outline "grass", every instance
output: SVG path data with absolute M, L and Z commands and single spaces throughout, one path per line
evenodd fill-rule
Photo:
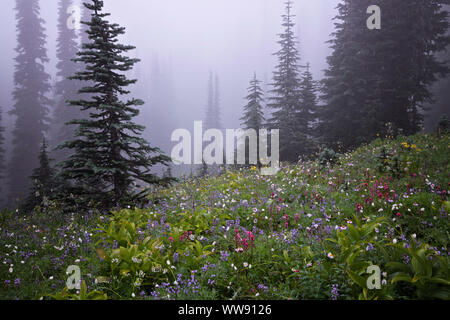
M 336 164 L 322 166 L 319 161 L 286 166 L 273 176 L 263 176 L 255 169 L 229 170 L 221 176 L 188 179 L 167 189 L 160 189 L 153 193 L 145 209 L 123 209 L 111 214 L 97 212 L 62 214 L 58 204 L 53 203 L 30 214 L 3 211 L 0 217 L 0 299 L 7 299 L 244 299 L 450 299 L 450 282 L 448 249 L 449 233 L 448 203 L 450 136 L 417 135 L 393 140 L 377 140 L 352 152 L 341 156 Z M 80 290 L 66 290 L 66 268 L 77 264 L 81 270 L 83 285 Z M 371 264 L 379 267 L 381 289 L 370 290 L 368 268 Z

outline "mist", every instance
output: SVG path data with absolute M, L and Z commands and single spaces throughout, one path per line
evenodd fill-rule
M 120 41 L 137 47 L 130 54 L 141 60 L 130 75 L 138 80 L 137 84 L 131 87 L 131 96 L 145 100 L 138 122 L 147 128 L 144 135 L 152 144 L 160 147 L 169 155 L 171 146 L 170 135 L 175 128 L 192 128 L 194 120 L 204 120 L 207 95 L 207 83 L 210 71 L 216 74 L 219 80 L 223 124 L 225 128 L 239 128 L 242 111 L 249 81 L 255 71 L 263 82 L 265 91 L 269 89 L 276 60 L 273 54 L 279 50 L 278 35 L 282 30 L 281 17 L 285 9 L 283 0 L 175 0 L 170 2 L 159 0 L 105 0 L 105 12 L 112 13 L 108 20 L 126 27 L 126 32 Z M 296 34 L 298 38 L 302 64 L 310 63 L 315 78 L 320 79 L 326 66 L 326 57 L 331 53 L 326 42 L 333 30 L 333 19 L 338 0 L 301 0 L 294 3 L 296 18 Z M 0 62 L 2 69 L 0 76 L 0 105 L 4 107 L 4 120 L 7 133 L 13 124 L 13 119 L 6 114 L 12 104 L 15 38 L 14 0 L 3 0 L 0 21 L 3 47 Z M 56 48 L 57 0 L 41 1 L 41 16 L 45 21 L 48 55 L 51 61 L 46 64 L 46 70 L 52 77 L 52 84 L 55 80 Z M 7 146 L 10 138 L 7 134 Z
M 3 0 L 0 15 L 0 229 L 0 300 L 172 300 L 160 309 L 167 316 L 259 315 L 276 316 L 304 310 L 305 300 L 450 300 L 448 237 L 450 132 L 450 5 L 444 0 Z M 222 303 L 228 301 L 255 301 L 248 304 Z M 201 307 L 190 306 L 192 300 L 203 301 Z

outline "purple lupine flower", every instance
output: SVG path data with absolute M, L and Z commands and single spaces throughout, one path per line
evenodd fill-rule
M 339 291 L 338 287 L 339 288 L 338 284 L 333 284 L 332 286 L 331 295 L 331 299 L 334 300 L 338 300 L 339 295 Z
M 402 257 L 404 264 L 408 264 L 410 262 L 410 258 L 407 254 L 403 254 Z
M 231 255 L 226 251 L 221 251 L 221 260 L 225 262 L 229 261 L 228 260 L 228 257 Z

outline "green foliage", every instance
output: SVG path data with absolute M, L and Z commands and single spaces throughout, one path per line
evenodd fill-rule
M 108 300 L 108 295 L 100 291 L 92 291 L 88 292 L 87 286 L 85 281 L 82 281 L 80 285 L 80 291 L 79 289 L 77 293 L 71 293 L 69 289 L 67 287 L 65 288 L 59 293 L 52 295 L 48 296 L 52 299 L 57 300 L 84 300 L 82 301 L 91 300 Z
M 262 129 L 265 120 L 262 105 L 264 101 L 263 93 L 260 87 L 261 81 L 258 80 L 255 73 L 253 78 L 250 82 L 250 86 L 248 89 L 249 93 L 246 98 L 248 101 L 247 105 L 244 108 L 244 114 L 241 120 L 243 121 L 243 125 L 245 129 L 254 129 L 258 133 L 260 129 Z
M 342 231 L 337 231 L 337 240 L 333 239 L 327 239 L 333 243 L 337 243 L 340 251 L 337 259 L 343 263 L 346 272 L 350 278 L 360 289 L 355 291 L 359 293 L 358 298 L 363 300 L 392 299 L 386 287 L 381 290 L 372 290 L 367 286 L 369 275 L 367 272 L 367 268 L 373 265 L 380 265 L 384 261 L 375 255 L 370 253 L 371 250 L 377 249 L 383 252 L 383 241 L 377 241 L 375 238 L 375 230 L 381 227 L 385 220 L 383 217 L 379 218 L 375 220 L 364 224 L 356 217 L 352 223 L 347 225 L 346 229 Z
M 336 153 L 333 149 L 326 148 L 328 147 L 324 147 L 320 152 L 319 154 L 318 161 L 321 166 L 324 167 L 328 165 L 333 165 L 338 161 L 339 155 L 340 154 Z
M 49 158 L 47 148 L 47 143 L 45 139 L 43 139 L 41 150 L 39 157 L 39 167 L 34 169 L 31 177 L 30 178 L 32 181 L 32 188 L 29 196 L 28 196 L 21 209 L 29 212 L 37 206 L 48 202 L 53 193 L 55 188 L 57 187 L 55 177 L 55 171 L 51 165 L 52 159 Z
M 450 131 L 450 122 L 447 116 L 448 115 L 444 115 L 439 119 L 438 126 L 438 133 L 439 135 L 444 134 L 448 134 Z
M 0 216 L 0 259 L 8 263 L 0 265 L 0 277 L 6 281 L 0 284 L 1 299 L 39 299 L 57 291 L 52 299 L 91 299 L 100 298 L 117 299 L 250 299 L 332 299 L 336 300 L 427 299 L 448 299 L 449 263 L 448 249 L 449 229 L 448 213 L 450 208 L 446 189 L 449 136 L 418 135 L 385 140 L 379 139 L 351 153 L 342 154 L 335 165 L 321 166 L 317 160 L 284 167 L 274 176 L 261 176 L 257 169 L 230 170 L 222 175 L 187 179 L 168 187 L 155 188 L 142 208 L 119 209 L 107 216 L 96 211 L 89 213 L 63 214 L 62 206 L 56 200 L 38 208 L 28 215 L 17 212 L 3 212 Z M 65 289 L 67 266 L 76 264 L 80 267 L 87 291 L 81 293 Z M 397 154 L 402 174 L 394 178 L 389 170 L 380 171 L 380 151 L 383 147 L 388 155 Z M 377 271 L 373 266 L 379 267 L 381 288 L 377 289 Z
M 449 68 L 444 60 L 440 61 L 436 53 L 444 52 L 450 41 L 448 30 L 448 10 L 443 9 L 444 1 L 426 0 L 413 0 L 406 2 L 402 0 L 379 0 L 376 4 L 382 8 L 382 30 L 370 30 L 366 28 L 367 8 L 375 3 L 369 0 L 344 0 L 337 5 L 336 30 L 330 43 L 333 51 L 328 58 L 329 67 L 326 71 L 323 86 L 325 105 L 320 115 L 320 131 L 324 140 L 329 146 L 334 147 L 341 143 L 345 151 L 355 148 L 376 138 L 377 135 L 386 136 L 402 134 L 409 135 L 419 132 L 422 128 L 423 118 L 422 106 L 431 100 L 431 86 L 436 80 L 438 75 L 448 74 Z M 390 132 L 386 124 L 391 124 L 394 132 Z M 436 54 L 430 55 L 430 50 Z
M 406 255 L 410 261 L 408 264 L 393 261 L 386 264 L 392 274 L 392 283 L 405 282 L 413 284 L 416 288 L 417 299 L 437 299 L 450 300 L 450 276 L 449 259 L 445 256 L 439 256 L 435 249 L 430 248 L 428 244 L 422 243 L 420 246 L 416 241 L 412 241 L 410 248 L 400 244 L 393 245 L 394 249 L 394 259 L 402 255 Z
M 67 125 L 77 125 L 74 140 L 62 144 L 57 148 L 72 150 L 72 155 L 61 163 L 61 178 L 72 183 L 67 192 L 82 196 L 88 201 L 93 200 L 109 207 L 128 200 L 134 196 L 135 190 L 142 187 L 138 184 L 142 182 L 149 185 L 172 181 L 172 178 L 167 178 L 163 181 L 150 171 L 153 166 L 159 164 L 167 165 L 170 159 L 157 148 L 151 147 L 146 140 L 140 137 L 145 127 L 136 124 L 131 120 L 140 113 L 134 106 L 142 106 L 144 102 L 135 98 L 125 101 L 121 101 L 122 96 L 130 93 L 126 88 L 136 82 L 127 78 L 123 73 L 132 69 L 139 60 L 122 55 L 135 47 L 117 43 L 117 38 L 125 33 L 125 29 L 104 19 L 110 14 L 102 13 L 103 1 L 94 0 L 83 5 L 92 12 L 90 21 L 82 22 L 88 26 L 89 43 L 83 43 L 83 49 L 73 61 L 85 63 L 85 70 L 78 72 L 69 79 L 85 81 L 87 86 L 79 90 L 79 94 L 88 94 L 90 98 L 68 102 L 73 107 L 77 107 L 89 113 L 89 118 L 70 121 Z
M 309 132 L 310 109 L 311 105 L 303 103 L 302 99 L 308 88 L 304 87 L 303 96 L 301 94 L 302 85 L 310 79 L 301 79 L 300 65 L 299 64 L 300 59 L 297 47 L 297 40 L 294 33 L 295 26 L 294 19 L 292 12 L 292 0 L 286 3 L 286 14 L 282 15 L 284 31 L 279 36 L 280 38 L 278 42 L 281 48 L 276 54 L 278 60 L 278 64 L 273 74 L 273 89 L 270 91 L 272 95 L 269 99 L 268 107 L 273 110 L 271 117 L 268 121 L 268 127 L 272 129 L 280 129 L 280 157 L 281 161 L 286 161 L 297 162 L 299 156 L 308 151 L 307 145 L 308 141 L 307 136 Z

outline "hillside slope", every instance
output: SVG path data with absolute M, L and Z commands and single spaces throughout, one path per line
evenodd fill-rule
M 448 200 L 450 140 L 448 135 L 439 139 L 428 134 L 392 140 L 378 140 L 351 153 L 341 156 L 335 164 L 320 165 L 318 161 L 284 167 L 275 176 L 260 176 L 257 169 L 230 171 L 221 176 L 186 180 L 168 189 L 161 189 L 154 193 L 146 209 L 124 209 L 108 217 L 97 214 L 61 216 L 56 205 L 26 218 L 14 213 L 4 213 L 1 218 L 0 267 L 2 298 L 35 298 L 57 292 L 52 298 L 169 299 L 450 299 L 449 242 L 449 204 Z M 71 263 L 80 266 L 85 288 L 80 294 L 65 289 L 66 269 Z M 25 265 L 34 271 L 25 275 Z

